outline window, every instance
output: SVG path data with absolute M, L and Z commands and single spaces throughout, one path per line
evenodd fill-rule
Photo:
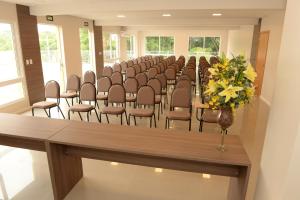
M 89 70 L 93 70 L 92 59 L 91 42 L 89 29 L 87 28 L 81 28 L 79 29 L 80 37 L 80 46 L 81 54 L 82 68 L 82 72 L 84 73 Z
M 0 23 L 0 69 L 2 73 L 0 73 L 0 105 L 2 105 L 16 101 L 24 98 L 24 94 L 22 80 L 19 70 L 19 68 L 17 60 L 15 47 L 13 33 L 13 28 L 11 24 L 7 23 Z
M 134 36 L 127 36 L 126 39 L 126 53 L 127 59 L 131 59 L 135 57 L 134 46 Z
M 165 56 L 174 55 L 174 37 L 172 36 L 147 36 L 145 40 L 145 53 L 148 55 L 163 55 Z
M 113 65 L 115 62 L 119 62 L 119 35 L 117 34 L 104 32 L 103 37 L 104 55 L 104 59 L 105 65 Z
M 190 37 L 189 40 L 189 55 L 200 56 L 206 56 L 210 57 L 211 56 L 215 56 L 219 55 L 220 43 L 220 37 Z

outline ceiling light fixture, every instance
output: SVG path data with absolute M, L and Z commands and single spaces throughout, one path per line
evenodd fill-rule
M 117 162 L 111 162 L 112 167 L 113 166 L 116 166 L 120 164 Z
M 123 15 L 119 14 L 121 15 L 117 15 L 118 18 L 125 18 L 127 16 Z
M 161 168 L 155 168 L 155 172 L 158 173 L 162 173 L 163 171 L 163 169 Z
M 205 179 L 210 179 L 211 177 L 211 175 L 209 174 L 204 174 L 201 176 Z
M 165 13 L 167 14 L 162 14 L 163 17 L 170 17 L 172 15 L 170 14 Z
M 211 15 L 216 16 L 222 16 L 222 14 L 220 13 L 214 13 Z

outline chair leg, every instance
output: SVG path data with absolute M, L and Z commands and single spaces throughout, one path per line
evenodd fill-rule
M 135 127 L 137 125 L 136 122 L 136 117 L 134 115 L 134 121 Z
M 128 120 L 127 114 L 125 110 L 125 116 L 127 125 L 129 125 Z
M 150 119 L 150 128 L 152 128 L 152 120 L 153 116 L 151 116 Z
M 202 132 L 203 130 L 203 121 L 201 120 L 200 122 L 199 131 Z
M 99 123 L 100 121 L 101 123 L 101 114 L 99 119 L 99 116 L 96 109 L 94 108 L 95 113 Z
M 65 99 L 68 106 L 69 108 L 70 106 L 70 105 L 66 97 Z
M 123 113 L 122 113 L 120 118 L 121 120 L 121 125 L 123 125 Z
M 51 108 L 49 108 L 49 118 L 51 118 Z
M 189 131 L 191 131 L 191 118 L 189 121 Z
M 167 129 L 167 122 L 168 118 L 166 116 L 165 123 L 165 129 Z
M 32 116 L 34 116 L 34 108 L 32 108 Z
M 48 118 L 49 116 L 49 115 L 46 109 L 44 109 L 44 110 L 46 114 Z
M 73 107 L 74 103 L 74 98 L 72 98 L 71 100 L 71 104 Z
M 158 121 L 160 117 L 160 103 L 158 106 Z
M 58 108 L 62 115 L 65 120 L 65 117 L 59 105 Z
M 163 109 L 162 100 L 160 103 L 161 114 L 163 114 Z
M 80 112 L 78 112 L 79 116 L 81 120 L 82 122 L 83 120 Z
M 107 122 L 109 125 L 109 121 L 108 114 L 104 114 L 106 115 Z
M 156 124 L 156 118 L 155 113 L 153 114 L 154 118 L 154 122 L 155 128 L 157 127 Z
M 96 102 L 96 105 L 99 110 L 99 105 L 97 100 Z
M 87 120 L 89 123 L 89 112 L 87 112 Z

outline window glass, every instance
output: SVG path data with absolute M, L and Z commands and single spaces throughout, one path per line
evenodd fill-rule
M 82 68 L 82 72 L 84 73 L 89 70 L 93 70 L 92 63 L 92 57 L 90 35 L 88 28 L 81 28 L 79 29 L 80 33 L 80 46 L 81 52 Z
M 145 53 L 148 55 L 165 55 L 163 56 L 173 55 L 174 53 L 174 37 L 172 36 L 147 36 L 145 39 L 146 44 L 145 47 Z
M 198 57 L 203 56 L 207 56 L 207 57 L 220 55 L 219 54 L 220 46 L 220 37 L 190 37 L 189 40 L 189 55 L 193 55 Z

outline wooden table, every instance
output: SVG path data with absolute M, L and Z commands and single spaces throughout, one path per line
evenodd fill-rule
M 228 199 L 233 200 L 241 200 L 245 198 L 250 170 L 250 162 L 238 136 L 227 135 L 225 142 L 227 146 L 226 152 L 218 152 L 216 148 L 220 140 L 220 134 L 202 134 L 190 132 L 165 130 L 102 124 L 72 121 L 55 120 L 30 118 L 21 116 L 9 117 L 5 119 L 0 114 L 0 119 L 12 123 L 11 120 L 16 121 L 30 120 L 29 124 L 28 131 L 32 130 L 32 134 L 36 136 L 41 132 L 45 133 L 44 148 L 47 153 L 54 195 L 55 200 L 62 200 L 83 176 L 82 163 L 81 157 L 103 160 L 113 161 L 131 164 L 192 172 L 206 173 L 231 177 Z M 39 119 L 47 127 L 45 120 L 55 124 L 49 127 L 49 132 L 43 128 L 36 127 L 40 131 L 35 131 L 35 127 Z M 3 145 L 17 146 L 12 143 L 16 137 L 9 128 L 10 133 L 9 138 L 11 138 L 11 142 Z M 0 123 L 0 136 L 2 136 L 5 129 Z M 21 129 L 15 132 L 19 134 L 23 131 Z M 22 147 L 20 144 L 18 147 L 27 148 L 27 146 Z M 30 135 L 30 140 L 34 137 Z M 4 144 L 1 139 L 0 144 Z

